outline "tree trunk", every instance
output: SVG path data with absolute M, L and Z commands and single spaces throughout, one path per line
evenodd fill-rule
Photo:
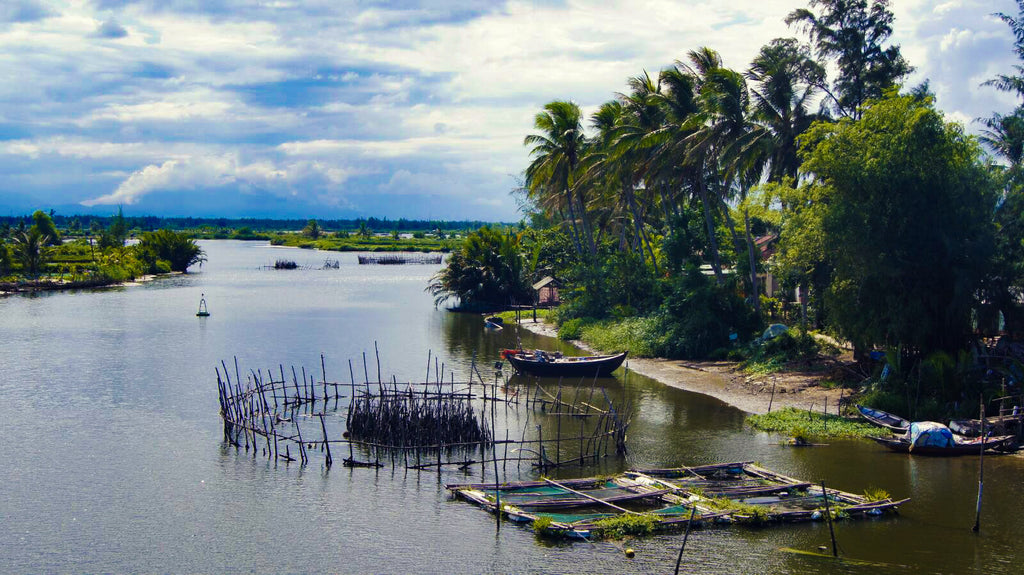
M 638 212 L 634 191 L 631 184 L 627 182 L 624 185 L 624 193 L 626 193 L 629 206 L 633 216 L 634 226 L 641 240 L 646 247 L 652 260 L 652 264 L 656 275 L 660 274 L 655 254 L 645 230 L 644 222 L 642 217 Z
M 591 256 L 596 256 L 596 245 L 593 236 L 592 231 L 587 213 L 585 199 L 581 191 L 577 191 L 576 196 L 578 196 L 581 223 L 589 252 Z
M 760 310 L 759 290 L 757 268 L 757 251 L 750 230 L 749 210 L 745 207 L 744 216 L 745 230 L 748 248 L 748 252 L 754 309 L 759 316 L 761 309 Z
M 713 220 L 708 200 L 708 195 L 706 187 L 706 183 L 703 179 L 703 174 L 699 175 L 698 189 L 700 196 L 709 236 L 709 249 L 711 252 L 711 265 L 718 283 L 720 284 L 724 281 L 719 257 L 717 240 L 715 236 Z
M 571 236 L 575 249 L 579 255 L 583 255 L 582 247 L 580 242 L 578 229 L 576 223 L 576 219 L 574 207 L 573 195 L 566 184 L 566 192 L 567 204 L 569 212 L 569 218 L 571 226 Z

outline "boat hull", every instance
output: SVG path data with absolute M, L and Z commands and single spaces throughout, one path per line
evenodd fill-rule
M 873 440 L 896 452 L 908 453 L 916 455 L 945 456 L 978 455 L 981 449 L 980 441 L 959 444 L 951 447 L 917 446 L 911 449 L 911 444 L 908 440 L 872 437 Z M 985 439 L 985 451 L 1004 446 L 1014 436 L 999 436 Z
M 887 412 L 859 405 L 855 405 L 863 417 L 874 425 L 890 430 L 898 434 L 903 434 L 907 432 L 910 426 L 911 422 L 905 419 Z
M 616 355 L 581 358 L 561 358 L 550 361 L 539 361 L 527 356 L 511 354 L 507 355 L 508 360 L 518 373 L 544 377 L 599 377 L 608 376 L 624 362 L 628 352 L 624 352 Z

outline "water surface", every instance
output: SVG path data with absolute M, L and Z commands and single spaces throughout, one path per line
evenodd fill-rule
M 262 243 L 202 242 L 210 261 L 196 272 L 139 286 L 97 291 L 0 298 L 0 564 L 5 572 L 487 572 L 667 572 L 673 568 L 680 536 L 661 536 L 630 543 L 638 555 L 629 561 L 614 544 L 552 544 L 537 539 L 529 530 L 506 523 L 497 530 L 493 516 L 449 497 L 442 484 L 478 479 L 479 468 L 467 473 L 325 468 L 317 454 L 308 466 L 270 462 L 224 444 L 213 367 L 236 356 L 243 367 L 305 366 L 318 369 L 323 352 L 329 379 L 346 381 L 350 358 L 361 371 L 362 354 L 380 346 L 385 373 L 401 380 L 422 380 L 428 351 L 464 378 L 474 357 L 493 362 L 501 348 L 516 345 L 515 329 L 485 333 L 479 317 L 436 311 L 423 288 L 438 266 L 358 266 L 354 255 L 274 248 Z M 828 542 L 827 526 L 815 523 L 762 528 L 710 528 L 692 532 L 684 561 L 687 571 L 709 573 L 1018 573 L 1022 558 L 1024 458 L 986 457 L 982 534 L 972 534 L 978 470 L 976 458 L 937 459 L 891 454 L 868 442 L 834 441 L 827 447 L 796 449 L 780 446 L 780 438 L 743 428 L 744 414 L 712 398 L 669 388 L 632 373 L 601 383 L 612 398 L 635 406 L 628 459 L 608 458 L 599 469 L 558 471 L 560 477 L 638 467 L 753 460 L 785 474 L 855 492 L 874 486 L 913 500 L 898 517 L 836 524 L 839 544 L 848 556 L 888 564 L 887 568 L 843 565 L 779 552 L 780 546 L 812 550 Z M 280 256 L 316 268 L 327 258 L 341 259 L 341 270 L 259 270 Z M 564 343 L 520 332 L 523 346 L 569 349 Z M 213 317 L 194 317 L 201 292 L 206 294 Z M 504 416 L 512 426 L 522 414 Z

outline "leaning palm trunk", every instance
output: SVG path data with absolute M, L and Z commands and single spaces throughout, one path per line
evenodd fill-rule
M 583 252 L 579 236 L 579 232 L 577 227 L 573 196 L 569 187 L 566 184 L 566 196 L 569 213 L 569 219 L 571 227 L 571 236 L 576 253 L 582 256 Z
M 733 240 L 734 247 L 738 258 L 742 244 L 733 219 L 732 219 L 729 207 L 723 199 L 721 202 L 721 208 L 725 217 L 727 225 Z
M 717 283 L 722 284 L 724 279 L 721 268 L 717 240 L 715 236 L 713 220 L 708 199 L 706 184 L 701 173 L 699 182 L 698 189 L 702 205 L 708 233 L 709 245 L 709 249 L 711 252 L 711 265 L 716 278 Z
M 749 211 L 745 206 L 744 211 L 744 220 L 750 269 L 750 276 L 752 288 L 752 292 L 753 304 L 755 312 L 760 316 L 760 296 L 757 269 L 757 251 L 754 244 L 750 229 L 750 224 Z
M 592 231 L 587 213 L 585 199 L 582 190 L 577 190 L 580 213 L 580 220 L 589 253 L 591 257 L 595 256 L 597 252 Z
M 633 223 L 638 237 L 649 253 L 656 275 L 660 275 L 655 254 L 654 254 L 650 239 L 647 235 L 643 218 L 638 209 L 634 192 L 631 184 L 627 182 L 624 187 L 624 193 L 626 194 L 628 203 L 633 217 Z M 644 256 L 641 249 L 642 258 Z

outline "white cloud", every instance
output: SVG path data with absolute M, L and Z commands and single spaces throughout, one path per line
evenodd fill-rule
M 532 130 L 533 115 L 549 99 L 573 99 L 589 111 L 625 88 L 627 78 L 647 70 L 653 74 L 703 44 L 720 50 L 727 65 L 742 69 L 762 45 L 777 36 L 799 36 L 782 22 L 787 12 L 806 4 L 806 0 L 693 0 L 683 3 L 669 0 L 530 2 L 517 0 L 469 12 L 465 2 L 403 2 L 400 7 L 354 0 L 294 2 L 104 2 L 16 0 L 0 8 L 0 33 L 0 129 L 8 128 L 17 138 L 0 143 L 20 182 L 48 181 L 45 175 L 73 160 L 83 173 L 109 177 L 128 172 L 113 191 L 90 192 L 88 203 L 137 202 L 158 191 L 231 188 L 300 196 L 329 205 L 343 205 L 347 186 L 361 175 L 374 174 L 373 191 L 383 194 L 461 190 L 481 205 L 500 204 L 511 215 L 507 174 L 520 172 L 529 160 L 521 139 Z M 1017 13 L 1014 0 L 901 0 L 891 4 L 896 16 L 894 39 L 917 70 L 911 83 L 928 78 L 948 118 L 964 121 L 1012 109 L 1015 98 L 978 85 L 1014 64 L 1009 29 L 990 12 Z M 33 192 L 65 204 L 67 191 L 49 191 L 41 184 Z
M 262 191 L 283 196 L 298 196 L 306 191 L 327 187 L 336 188 L 344 183 L 352 173 L 343 168 L 318 162 L 297 162 L 281 166 L 271 161 L 245 163 L 236 156 L 229 154 L 224 156 L 202 157 L 168 160 L 160 164 L 151 164 L 134 172 L 111 193 L 80 202 L 86 206 L 124 204 L 129 205 L 138 203 L 145 195 L 158 192 L 221 188 L 230 185 L 244 191 Z

